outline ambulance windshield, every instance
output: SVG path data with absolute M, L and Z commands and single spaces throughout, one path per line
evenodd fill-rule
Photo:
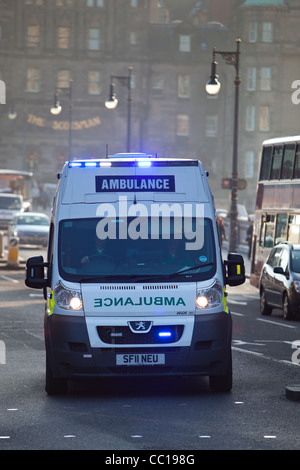
M 166 281 L 171 280 L 180 281 L 203 280 L 211 278 L 216 270 L 216 261 L 214 237 L 211 220 L 192 218 L 188 220 L 183 220 L 171 217 L 167 220 L 159 218 L 153 221 L 146 217 L 126 218 L 100 218 L 63 220 L 60 222 L 58 251 L 60 275 L 63 279 L 76 282 L 147 282 Z

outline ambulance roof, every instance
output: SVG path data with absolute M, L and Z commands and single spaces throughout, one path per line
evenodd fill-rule
M 62 188 L 62 195 L 61 200 L 62 204 L 93 204 L 105 202 L 115 202 L 121 196 L 127 196 L 129 200 L 134 199 L 138 201 L 161 202 L 177 202 L 182 203 L 191 201 L 200 202 L 211 202 L 210 190 L 207 182 L 206 173 L 200 161 L 196 159 L 159 158 L 144 154 L 136 153 L 134 154 L 117 154 L 103 159 L 77 160 L 66 162 L 61 178 Z

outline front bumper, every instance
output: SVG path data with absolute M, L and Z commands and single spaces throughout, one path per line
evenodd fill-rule
M 140 346 L 125 344 L 121 345 L 107 345 L 107 347 L 91 348 L 86 322 L 84 317 L 69 316 L 53 314 L 45 317 L 45 338 L 47 354 L 53 377 L 75 378 L 88 377 L 101 377 L 108 376 L 112 377 L 133 376 L 169 375 L 173 376 L 192 375 L 220 375 L 225 374 L 230 356 L 232 326 L 231 315 L 224 312 L 212 314 L 204 314 L 196 316 L 190 346 L 176 346 L 176 343 L 168 344 L 155 344 Z M 166 362 L 162 365 L 117 365 L 116 355 L 125 354 L 163 354 Z

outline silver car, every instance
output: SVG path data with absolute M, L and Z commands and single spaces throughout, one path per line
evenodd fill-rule
M 50 221 L 48 216 L 42 213 L 36 212 L 26 212 L 28 213 L 23 213 L 16 216 L 15 217 L 9 229 L 9 236 L 14 236 L 19 238 L 19 243 L 23 245 L 26 244 L 47 246 L 48 242 L 49 231 L 49 227 Z

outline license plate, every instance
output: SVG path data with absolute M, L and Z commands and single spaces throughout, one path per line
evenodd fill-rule
M 134 365 L 158 365 L 165 364 L 165 354 L 157 354 L 153 353 L 149 354 L 145 353 L 146 354 L 135 354 L 131 353 L 133 354 L 117 354 L 116 359 L 116 365 L 129 365 L 127 366 Z

